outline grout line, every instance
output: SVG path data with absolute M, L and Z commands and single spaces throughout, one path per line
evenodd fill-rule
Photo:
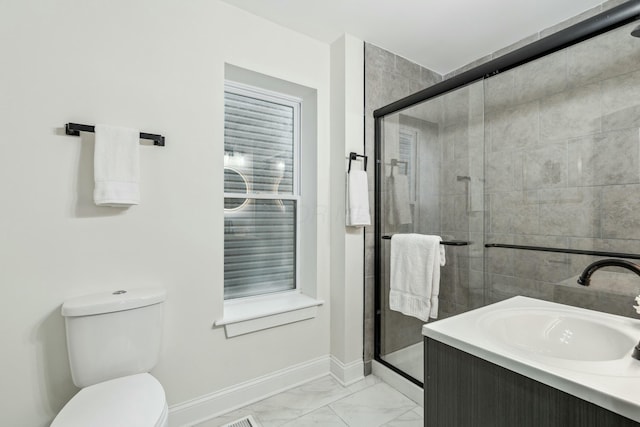
M 326 405 L 326 407 L 342 421 L 346 426 L 350 427 L 346 420 L 341 417 L 330 405 L 331 404 Z

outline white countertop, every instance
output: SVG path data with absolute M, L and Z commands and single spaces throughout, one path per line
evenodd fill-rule
M 445 319 L 424 325 L 422 330 L 423 335 L 573 395 L 631 419 L 640 422 L 640 361 L 631 358 L 633 347 L 640 338 L 640 320 L 633 319 L 525 297 L 519 296 Z M 486 320 L 500 311 L 508 312 L 529 311 L 537 309 L 558 311 L 584 318 L 588 318 L 615 328 L 619 332 L 635 339 L 626 354 L 619 359 L 602 361 L 570 360 L 550 356 L 505 343 L 504 338 L 499 337 L 487 324 Z M 630 307 L 634 301 L 630 297 Z

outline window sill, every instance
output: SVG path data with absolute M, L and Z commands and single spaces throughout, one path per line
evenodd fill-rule
M 215 326 L 224 326 L 227 338 L 233 337 L 286 324 L 316 317 L 318 306 L 322 305 L 324 301 L 315 299 L 297 292 L 289 292 L 285 293 L 226 301 L 224 305 L 224 318 L 214 322 Z

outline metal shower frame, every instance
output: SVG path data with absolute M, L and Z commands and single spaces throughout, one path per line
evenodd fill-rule
M 382 119 L 386 116 L 467 85 L 493 76 L 612 30 L 640 19 L 640 0 L 630 0 L 581 22 L 485 63 L 378 109 L 373 112 L 375 123 L 375 151 L 374 156 L 375 186 L 374 260 L 375 266 L 374 359 L 378 362 L 422 388 L 423 383 L 381 358 L 381 302 L 382 298 L 381 257 L 381 245 L 383 237 L 381 233 L 381 194 L 382 174 L 381 143 Z

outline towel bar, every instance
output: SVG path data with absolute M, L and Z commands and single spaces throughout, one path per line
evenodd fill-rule
M 449 241 L 441 241 L 440 244 L 450 246 L 466 246 L 472 244 L 472 242 L 466 241 L 453 240 Z M 384 235 L 383 234 L 382 239 L 386 240 L 390 240 L 392 237 L 392 235 Z
M 88 132 L 95 133 L 95 126 L 91 125 L 80 124 L 74 123 L 67 123 L 65 126 L 65 134 L 73 136 L 79 136 L 81 132 Z M 165 138 L 163 135 L 146 133 L 140 132 L 140 138 L 143 139 L 152 140 L 155 146 L 165 146 Z
M 487 248 L 498 248 L 515 249 L 535 251 L 560 253 L 584 255 L 633 259 L 640 259 L 640 254 L 611 252 L 592 250 L 586 250 L 563 248 L 546 247 L 536 246 L 518 245 L 494 243 L 488 243 L 484 245 Z

